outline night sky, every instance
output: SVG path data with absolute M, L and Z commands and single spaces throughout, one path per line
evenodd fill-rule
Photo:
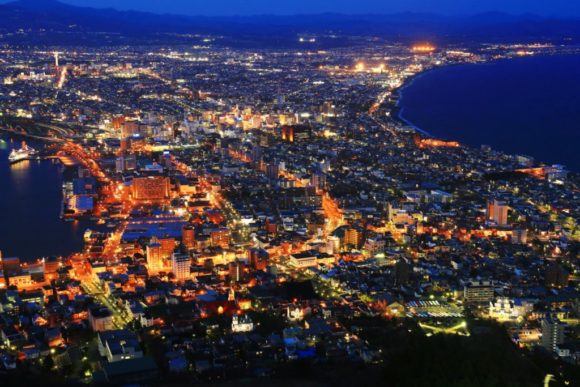
M 162 13 L 167 13 L 197 15 L 244 15 L 267 14 L 291 14 L 333 12 L 347 14 L 366 13 L 426 12 L 448 14 L 470 14 L 494 11 L 499 11 L 517 14 L 526 13 L 533 13 L 545 16 L 569 16 L 580 17 L 580 1 L 570 0 L 418 0 L 61 0 L 64 2 L 76 5 L 98 7 L 111 7 L 119 9 L 134 9 Z M 0 3 L 6 3 L 10 0 L 0 0 Z

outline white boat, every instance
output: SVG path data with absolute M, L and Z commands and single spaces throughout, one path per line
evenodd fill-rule
M 9 156 L 9 160 L 11 164 L 13 164 L 24 160 L 28 160 L 36 158 L 39 152 L 29 146 L 23 141 L 21 148 L 12 150 Z

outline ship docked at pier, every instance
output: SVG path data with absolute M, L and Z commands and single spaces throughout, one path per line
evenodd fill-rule
M 25 160 L 38 159 L 38 151 L 28 145 L 24 141 L 20 149 L 13 149 L 9 155 L 8 159 L 11 164 L 14 164 Z

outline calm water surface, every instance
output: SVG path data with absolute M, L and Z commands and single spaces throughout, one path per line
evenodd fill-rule
M 66 255 L 81 249 L 83 245 L 83 233 L 89 225 L 81 222 L 63 222 L 60 218 L 62 195 L 62 167 L 52 161 L 23 161 L 16 164 L 10 165 L 7 158 L 12 147 L 20 147 L 20 140 L 13 140 L 5 136 L 0 136 L 0 195 L 0 248 L 4 256 L 18 256 L 22 259 L 28 260 L 51 255 Z M 37 149 L 41 147 L 41 143 L 28 143 Z
M 509 153 L 533 156 L 536 160 L 552 164 L 557 163 L 567 165 L 569 169 L 580 172 L 580 56 L 562 56 L 529 57 L 505 60 L 484 64 L 451 66 L 430 71 L 417 78 L 403 90 L 400 105 L 402 109 L 401 116 L 418 127 L 437 137 L 456 140 L 475 146 L 485 144 Z

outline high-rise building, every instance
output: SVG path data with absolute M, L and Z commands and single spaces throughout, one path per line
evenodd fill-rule
M 95 332 L 109 331 L 114 329 L 113 319 L 113 315 L 107 307 L 97 305 L 92 307 L 88 311 L 88 319 L 91 329 Z
M 185 248 L 189 250 L 193 249 L 195 246 L 195 231 L 193 226 L 191 225 L 185 225 L 182 230 L 182 243 Z
M 116 165 L 116 172 L 121 173 L 125 171 L 128 171 L 136 169 L 137 165 L 136 158 L 134 155 L 124 155 L 117 157 L 115 165 Z
M 178 281 L 183 281 L 191 278 L 191 259 L 188 253 L 184 253 L 176 252 L 173 253 L 171 262 L 172 264 L 172 272 L 175 276 Z
M 147 244 L 146 251 L 147 263 L 149 271 L 154 273 L 163 270 L 163 264 L 162 249 L 161 245 L 156 237 L 153 237 L 148 245 Z
M 44 270 L 45 274 L 45 278 L 48 280 L 52 280 L 57 278 L 58 276 L 57 272 L 61 264 L 61 263 L 57 258 L 53 256 L 54 257 L 49 257 L 43 260 Z
M 311 177 L 310 182 L 312 186 L 319 190 L 326 188 L 327 182 L 326 175 L 320 172 L 316 172 L 318 173 L 314 173 Z
M 125 122 L 125 116 L 117 116 L 112 118 L 111 125 L 113 129 L 118 130 L 122 128 Z
M 490 301 L 492 301 L 494 297 L 494 286 L 493 281 L 472 281 L 464 286 L 464 298 L 465 304 L 472 305 L 488 305 Z
M 252 161 L 254 164 L 258 164 L 262 159 L 263 154 L 263 150 L 262 147 L 258 146 L 256 146 L 252 148 L 252 152 L 251 157 Z
M 363 234 L 357 228 L 353 227 L 350 227 L 345 230 L 344 236 L 343 245 L 348 246 L 353 246 L 357 249 L 360 245 L 362 240 Z
M 325 101 L 321 107 L 321 113 L 329 117 L 335 117 L 336 115 L 336 106 L 330 101 Z
M 288 142 L 292 142 L 290 143 L 296 142 L 303 141 L 311 137 L 312 131 L 310 127 L 305 125 L 286 125 L 282 127 L 282 140 Z
M 235 261 L 230 263 L 229 266 L 229 273 L 230 281 L 235 282 L 239 282 L 242 280 L 244 272 L 244 264 L 237 260 Z
M 125 157 L 121 156 L 117 158 L 115 164 L 117 173 L 121 173 L 125 171 L 125 165 L 124 158 Z
M 504 226 L 508 224 L 508 213 L 509 207 L 505 201 L 501 201 L 496 199 L 488 200 L 487 209 L 487 219 L 495 222 L 499 226 Z
M 146 136 L 152 134 L 151 128 L 146 124 L 134 119 L 129 120 L 125 119 L 125 120 L 121 126 L 121 138 L 127 138 L 135 136 Z
M 283 141 L 294 142 L 294 130 L 292 126 L 283 126 L 282 129 L 282 139 Z
M 175 249 L 176 245 L 176 240 L 172 238 L 168 237 L 164 237 L 166 238 L 158 238 L 158 241 L 161 246 L 161 254 L 162 260 L 164 260 L 169 259 L 172 255 Z
M 327 237 L 326 249 L 326 253 L 332 255 L 338 254 L 340 251 L 340 240 L 337 236 L 331 235 Z
M 367 257 L 371 258 L 379 254 L 384 252 L 386 243 L 385 238 L 381 235 L 376 235 L 366 239 L 363 248 L 363 254 Z
M 274 180 L 278 179 L 280 173 L 280 169 L 278 163 L 276 162 L 272 162 L 266 165 L 266 175 L 270 180 Z
M 512 243 L 515 244 L 526 244 L 527 242 L 527 230 L 522 228 L 517 228 L 512 231 Z
M 221 227 L 221 228 L 211 231 L 210 235 L 211 241 L 211 245 L 215 247 L 219 246 L 220 247 L 225 248 L 229 247 L 230 239 L 230 234 L 228 229 L 224 227 Z
M 565 326 L 567 326 L 555 317 L 548 314 L 542 321 L 541 325 L 542 329 L 541 345 L 545 348 L 551 351 L 555 351 L 558 345 L 564 343 L 565 335 Z

